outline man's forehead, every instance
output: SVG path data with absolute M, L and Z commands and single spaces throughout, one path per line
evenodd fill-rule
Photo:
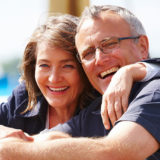
M 101 23 L 101 25 L 108 23 L 112 23 L 113 25 L 113 23 L 117 24 L 120 23 L 124 23 L 128 24 L 124 19 L 123 17 L 122 17 L 118 14 L 112 11 L 104 11 L 100 12 L 98 16 L 94 17 L 88 17 L 84 18 L 80 25 L 78 33 L 81 30 L 88 30 L 88 28 L 90 28 L 92 26 L 96 27 L 96 25 Z
M 97 32 L 106 33 L 109 35 L 107 36 L 117 36 L 113 34 L 122 33 L 124 31 L 130 32 L 130 27 L 128 23 L 119 15 L 113 12 L 109 11 L 105 11 L 101 13 L 100 13 L 98 17 L 94 18 L 85 18 L 81 24 L 79 30 L 77 34 L 78 37 L 82 35 L 89 34 L 94 35 L 92 34 L 97 34 Z
M 79 33 L 81 31 L 88 30 L 89 27 L 90 29 L 90 25 L 91 27 L 94 23 L 94 19 L 90 18 L 85 18 L 82 23 L 80 27 Z
M 94 24 L 93 26 L 94 22 L 93 19 L 89 18 L 88 18 L 84 20 L 80 28 L 80 29 L 76 35 L 75 40 L 77 45 L 78 38 L 79 39 L 86 37 L 85 38 L 85 39 L 90 38 L 88 40 L 91 38 L 87 36 L 90 35 L 91 29 L 92 31 Z
M 116 16 L 120 17 L 120 15 L 110 10 L 106 10 L 108 11 L 104 11 L 100 12 L 98 16 L 103 19 L 103 18 L 112 16 Z

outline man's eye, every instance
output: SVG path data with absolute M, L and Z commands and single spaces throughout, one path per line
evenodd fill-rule
M 104 51 L 108 49 L 113 49 L 118 47 L 118 42 L 117 38 L 111 38 L 107 39 L 101 42 L 101 46 L 100 44 L 101 47 Z
M 102 44 L 102 48 L 107 49 L 111 49 L 116 47 L 118 43 L 113 41 L 114 42 L 106 43 Z
M 95 52 L 94 50 L 89 50 L 91 51 L 87 51 L 83 56 L 82 59 L 86 59 L 87 60 L 92 58 L 93 56 L 94 58 Z

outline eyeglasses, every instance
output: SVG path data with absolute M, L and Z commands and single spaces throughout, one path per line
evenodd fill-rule
M 120 47 L 120 41 L 130 39 L 138 39 L 141 37 L 139 36 L 132 36 L 128 37 L 119 37 L 121 38 L 114 37 L 110 37 L 106 38 L 100 42 L 99 46 L 95 48 L 91 47 L 84 51 L 82 55 L 83 56 L 79 56 L 77 53 L 77 57 L 81 63 L 85 61 L 86 62 L 87 62 L 91 61 L 95 59 L 96 51 L 98 49 L 105 54 L 109 53 L 113 53 L 112 52 Z

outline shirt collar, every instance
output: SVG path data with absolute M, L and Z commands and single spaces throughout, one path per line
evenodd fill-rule
M 36 116 L 40 115 L 39 116 L 44 114 L 45 115 L 46 115 L 48 106 L 48 104 L 42 95 L 41 98 L 40 96 L 37 100 L 37 104 L 36 105 L 32 110 L 28 111 L 23 114 L 22 112 L 24 111 L 26 107 L 24 107 L 26 103 L 25 102 L 23 103 L 18 107 L 17 108 L 15 111 L 16 118 L 17 117 L 25 117 L 27 118 Z

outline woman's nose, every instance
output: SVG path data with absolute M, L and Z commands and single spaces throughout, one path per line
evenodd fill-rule
M 61 74 L 58 70 L 54 69 L 51 71 L 50 71 L 48 80 L 53 83 L 59 82 L 61 79 Z

